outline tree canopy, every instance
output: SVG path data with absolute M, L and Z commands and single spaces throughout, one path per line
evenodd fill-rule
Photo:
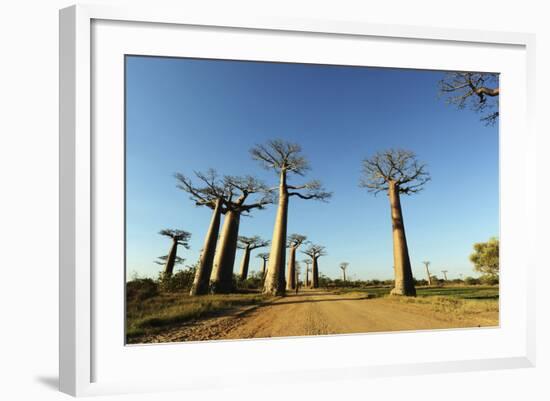
M 322 256 L 326 256 L 327 254 L 324 246 L 319 245 L 315 244 L 311 244 L 308 248 L 301 252 L 309 256 L 313 259 L 316 259 Z
M 241 249 L 246 249 L 253 250 L 262 247 L 268 246 L 270 242 L 269 240 L 264 240 L 259 237 L 260 236 L 247 237 L 243 236 L 239 236 L 238 239 L 238 247 Z
M 160 233 L 158 234 L 172 238 L 175 242 L 176 240 L 178 244 L 183 246 L 187 249 L 189 249 L 189 241 L 191 237 L 191 233 L 188 232 L 183 230 L 173 229 L 164 229 L 158 232 Z
M 302 176 L 310 169 L 308 160 L 301 154 L 302 150 L 299 144 L 288 142 L 278 139 L 268 141 L 266 145 L 258 144 L 250 150 L 251 155 L 254 160 L 258 160 L 265 169 L 274 170 L 278 173 L 285 175 L 289 173 L 293 173 Z M 303 199 L 314 199 L 324 201 L 328 200 L 332 194 L 324 189 L 320 181 L 313 180 L 301 185 L 285 185 L 285 191 L 288 191 L 288 196 L 296 196 Z
M 287 241 L 287 247 L 292 247 L 296 248 L 305 243 L 307 243 L 307 236 L 298 234 L 292 234 L 288 236 Z
M 499 238 L 493 237 L 486 242 L 475 243 L 473 246 L 474 251 L 470 256 L 470 260 L 474 265 L 474 270 L 483 274 L 484 275 L 492 277 L 498 277 L 499 273 Z
M 400 192 L 407 195 L 416 193 L 422 190 L 424 185 L 431 179 L 429 174 L 426 170 L 426 165 L 418 161 L 415 154 L 410 151 L 399 149 L 391 149 L 384 151 L 375 153 L 371 158 L 363 159 L 362 174 L 359 185 L 376 194 L 383 191 L 388 191 L 390 183 L 395 184 Z

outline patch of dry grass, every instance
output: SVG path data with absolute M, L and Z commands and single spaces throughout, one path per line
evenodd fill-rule
M 182 292 L 178 293 L 163 293 L 145 300 L 129 300 L 127 305 L 126 324 L 126 332 L 127 342 L 132 343 L 132 339 L 147 334 L 153 334 L 194 319 L 214 315 L 219 312 L 240 306 L 260 304 L 269 298 L 260 294 L 243 294 L 209 295 L 192 297 Z
M 442 316 L 448 316 L 451 320 L 459 319 L 463 319 L 481 317 L 488 317 L 496 315 L 497 323 L 498 321 L 499 304 L 497 299 L 467 299 L 445 296 L 434 295 L 434 296 L 407 297 L 397 296 L 388 296 L 384 297 L 391 302 L 413 305 L 421 305 L 428 308 L 429 310 Z

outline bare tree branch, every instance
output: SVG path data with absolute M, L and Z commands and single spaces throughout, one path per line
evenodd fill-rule
M 426 183 L 431 180 L 430 176 L 426 169 L 426 165 L 418 162 L 416 156 L 413 152 L 399 149 L 391 149 L 377 153 L 370 158 L 363 161 L 363 174 L 360 180 L 360 186 L 375 194 L 389 190 L 389 184 L 394 183 L 397 187 L 400 193 L 409 195 L 421 191 Z
M 302 176 L 310 168 L 307 159 L 300 155 L 301 151 L 300 145 L 294 143 L 290 143 L 279 139 L 268 141 L 267 145 L 257 145 L 253 148 L 250 151 L 252 158 L 261 162 L 264 168 L 268 169 L 283 170 L 297 174 Z
M 495 123 L 499 116 L 499 105 L 498 98 L 500 94 L 499 83 L 499 75 L 495 73 L 463 72 L 449 72 L 445 76 L 439 83 L 440 94 L 445 97 L 447 103 L 456 105 L 458 109 L 463 109 L 468 106 L 474 111 L 485 115 L 480 119 L 490 125 Z

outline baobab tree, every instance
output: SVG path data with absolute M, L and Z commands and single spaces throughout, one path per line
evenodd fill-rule
M 311 257 L 311 261 L 312 267 L 311 288 L 319 288 L 319 275 L 318 262 L 318 258 L 326 255 L 325 247 L 320 245 L 312 244 L 305 250 L 301 252 Z
M 306 264 L 306 273 L 304 286 L 307 287 L 305 288 L 309 287 L 309 279 L 310 265 L 313 262 L 309 259 L 305 259 L 301 261 Z
M 271 140 L 265 145 L 257 145 L 250 150 L 251 156 L 262 164 L 264 168 L 276 171 L 279 177 L 278 194 L 278 208 L 273 231 L 272 242 L 267 272 L 263 292 L 267 294 L 282 295 L 285 291 L 285 254 L 289 198 L 294 196 L 306 200 L 315 199 L 325 201 L 332 195 L 323 189 L 321 183 L 315 180 L 301 185 L 290 185 L 287 180 L 289 174 L 304 175 L 309 168 L 309 164 L 305 157 L 301 155 L 301 147 L 297 144 L 287 142 L 280 140 Z
M 229 194 L 224 203 L 227 209 L 219 241 L 214 260 L 213 269 L 210 280 L 210 290 L 214 293 L 227 293 L 233 291 L 233 269 L 237 247 L 240 218 L 242 214 L 248 215 L 252 209 L 263 209 L 269 204 L 273 202 L 271 191 L 265 184 L 253 177 L 249 176 L 242 177 L 226 176 L 224 178 L 225 185 L 229 188 Z M 255 197 L 250 203 L 245 203 L 250 197 Z
M 444 276 L 444 280 L 447 281 L 448 281 L 447 274 L 447 272 L 449 271 L 445 270 L 440 271 L 442 272 Z
M 265 278 L 267 262 L 269 258 L 269 253 L 261 253 L 256 256 L 256 257 L 262 259 L 262 263 L 261 274 L 262 278 Z
M 414 153 L 409 151 L 389 149 L 383 152 L 379 152 L 370 158 L 363 161 L 363 175 L 360 182 L 360 186 L 375 194 L 382 192 L 387 192 L 390 201 L 393 238 L 393 249 L 395 286 L 391 293 L 395 295 L 416 296 L 404 225 L 400 198 L 400 194 L 409 195 L 418 193 L 430 179 L 429 175 L 424 164 L 418 162 Z
M 295 269 L 294 273 L 295 279 L 295 288 L 296 294 L 298 293 L 300 285 L 300 279 L 301 267 L 299 262 L 297 260 L 295 263 Z
M 481 120 L 490 125 L 494 124 L 499 116 L 499 75 L 495 73 L 465 72 L 449 72 L 445 76 L 439 83 L 440 93 L 445 97 L 448 104 L 456 105 L 460 109 L 464 109 L 467 105 L 473 110 L 483 115 Z
M 228 209 L 225 204 L 230 194 L 230 187 L 225 180 L 221 179 L 214 169 L 209 169 L 206 173 L 194 172 L 201 184 L 199 185 L 194 184 L 191 179 L 180 173 L 176 173 L 177 187 L 190 195 L 190 199 L 198 206 L 205 206 L 213 210 L 209 227 L 205 237 L 203 247 L 196 271 L 193 284 L 190 291 L 190 295 L 202 295 L 208 293 L 210 276 L 212 271 L 214 258 L 219 231 L 221 216 L 226 213 Z
M 431 277 L 429 269 L 430 261 L 424 261 L 422 262 L 425 266 L 427 276 L 428 284 L 430 287 L 432 284 Z
M 307 237 L 303 235 L 297 234 L 291 234 L 287 240 L 287 246 L 289 249 L 289 257 L 287 274 L 288 280 L 286 286 L 286 290 L 291 290 L 295 289 L 296 285 L 296 252 L 299 247 L 306 242 Z
M 178 244 L 189 250 L 189 241 L 191 237 L 191 233 L 182 230 L 174 229 L 162 229 L 158 234 L 171 238 L 172 242 L 169 252 L 166 258 L 165 265 L 163 273 L 163 278 L 169 278 L 172 276 L 174 268 L 177 259 L 177 250 Z
M 344 262 L 340 263 L 340 266 L 339 266 L 343 273 L 343 281 L 345 285 L 346 279 L 346 269 L 348 268 L 349 264 L 348 262 Z
M 263 240 L 258 236 L 248 237 L 242 236 L 238 236 L 238 248 L 244 250 L 243 257 L 241 264 L 240 275 L 240 280 L 243 281 L 247 279 L 248 273 L 249 263 L 251 250 L 252 251 L 259 248 L 264 247 L 269 245 L 269 241 Z

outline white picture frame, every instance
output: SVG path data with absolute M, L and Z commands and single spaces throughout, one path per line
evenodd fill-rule
M 147 366 L 184 355 L 189 361 L 204 353 L 230 358 L 271 352 L 275 358 L 287 349 L 299 347 L 305 354 L 322 342 L 329 360 L 312 360 L 288 370 L 276 363 L 271 367 L 254 366 L 254 372 L 246 371 L 257 383 L 265 379 L 266 372 L 288 381 L 368 377 L 535 366 L 534 312 L 534 273 L 536 261 L 530 249 L 536 220 L 536 207 L 533 196 L 513 194 L 506 182 L 510 177 L 534 187 L 536 137 L 533 128 L 534 34 L 442 29 L 409 26 L 365 24 L 361 22 L 302 20 L 272 18 L 236 19 L 218 15 L 188 15 L 182 10 L 169 10 L 152 7 L 116 8 L 105 6 L 78 5 L 61 10 L 60 15 L 60 390 L 75 396 L 117 393 L 176 390 L 236 385 L 233 374 L 244 374 L 244 362 L 234 362 L 234 373 L 220 361 L 218 368 L 200 369 L 200 363 L 184 375 L 147 375 L 147 381 L 136 372 L 133 380 L 131 367 L 141 360 Z M 201 32 L 231 39 L 233 35 L 261 35 L 263 43 L 273 46 L 244 48 L 243 58 L 301 61 L 297 53 L 306 41 L 339 39 L 339 46 L 326 48 L 341 51 L 340 57 L 352 57 L 348 62 L 363 65 L 364 61 L 354 58 L 345 41 L 371 41 L 374 47 L 384 41 L 384 46 L 419 46 L 437 46 L 443 58 L 437 69 L 459 69 L 456 63 L 445 61 L 445 47 L 453 46 L 455 52 L 476 51 L 481 54 L 491 48 L 504 57 L 487 65 L 493 71 L 502 73 L 498 63 L 509 72 L 508 88 L 516 95 L 513 100 L 504 92 L 501 103 L 504 140 L 501 144 L 501 240 L 503 244 L 501 322 L 499 329 L 390 334 L 394 343 L 431 343 L 454 338 L 459 342 L 485 342 L 495 347 L 482 352 L 478 349 L 468 352 L 458 346 L 452 353 L 418 359 L 414 353 L 400 359 L 378 357 L 372 352 L 370 362 L 329 351 L 342 346 L 359 347 L 368 342 L 381 347 L 387 334 L 339 336 L 194 344 L 175 344 L 139 347 L 128 350 L 116 333 L 112 336 L 98 335 L 97 325 L 104 327 L 121 316 L 120 311 L 108 317 L 101 313 L 104 307 L 93 295 L 99 284 L 107 294 L 123 282 L 113 282 L 113 276 L 95 274 L 94 266 L 102 257 L 94 246 L 94 241 L 107 235 L 100 231 L 104 203 L 94 195 L 105 181 L 95 179 L 105 168 L 119 172 L 120 142 L 95 142 L 94 131 L 102 123 L 93 119 L 104 116 L 93 99 L 103 93 L 91 83 L 94 74 L 102 74 L 97 81 L 120 83 L 120 75 L 107 76 L 109 56 L 124 54 L 127 44 L 140 35 L 140 30 L 152 28 L 139 44 L 147 54 L 172 55 L 170 47 L 155 50 L 159 38 L 192 28 L 206 47 L 208 38 L 200 38 Z M 380 65 L 413 68 L 434 68 L 433 63 L 412 60 L 407 65 L 397 59 L 379 61 Z M 293 40 L 288 55 L 270 54 L 280 41 Z M 520 168 L 512 169 L 507 161 L 512 153 L 522 161 Z M 506 270 L 506 266 L 521 260 L 521 271 Z M 330 54 L 318 58 L 312 53 L 308 56 L 320 63 L 327 62 Z M 516 301 L 508 303 L 513 278 Z M 119 182 L 115 173 L 112 180 L 100 192 Z M 117 351 L 104 345 L 111 342 L 123 348 Z M 125 371 L 119 363 L 127 363 L 128 375 L 120 374 Z M 115 115 L 107 128 L 117 127 Z M 225 54 L 238 51 L 226 45 Z M 111 100 L 120 100 L 120 93 Z

